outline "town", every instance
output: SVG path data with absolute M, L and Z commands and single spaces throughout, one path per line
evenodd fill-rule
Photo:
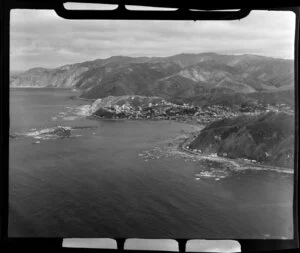
M 264 112 L 274 111 L 275 112 L 282 112 L 293 115 L 294 111 L 290 106 L 285 104 L 271 105 L 254 104 L 231 107 L 220 105 L 196 106 L 184 103 L 185 104 L 177 104 L 169 102 L 163 99 L 161 99 L 155 102 L 139 103 L 139 105 L 135 105 L 131 102 L 137 97 L 132 95 L 129 99 L 123 100 L 121 104 L 108 103 L 100 106 L 93 114 L 93 116 L 109 119 L 123 119 L 136 120 L 140 119 L 153 120 L 172 120 L 185 123 L 206 125 L 214 121 L 226 118 L 233 118 L 242 115 L 258 115 Z

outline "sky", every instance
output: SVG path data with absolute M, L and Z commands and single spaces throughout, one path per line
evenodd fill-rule
M 12 10 L 10 28 L 10 70 L 15 71 L 23 71 L 35 67 L 55 68 L 64 65 L 102 58 L 106 58 L 117 55 L 132 56 L 168 56 L 183 53 L 190 53 L 213 52 L 224 54 L 255 54 L 269 56 L 277 58 L 293 59 L 294 49 L 295 15 L 291 12 L 263 11 L 253 11 L 245 18 L 241 20 L 229 21 L 143 21 L 117 20 L 67 20 L 60 17 L 53 10 Z M 73 9 L 79 7 L 75 5 Z

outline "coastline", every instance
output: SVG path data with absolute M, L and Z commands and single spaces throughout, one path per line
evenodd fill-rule
M 87 118 L 93 119 L 97 119 L 109 121 L 141 121 L 139 120 L 148 121 L 165 121 L 181 123 L 199 127 L 198 130 L 189 134 L 189 136 L 182 142 L 178 144 L 178 150 L 187 154 L 191 155 L 195 158 L 202 160 L 207 160 L 218 163 L 223 164 L 230 164 L 230 167 L 235 170 L 265 170 L 277 172 L 282 172 L 292 174 L 294 173 L 294 169 L 282 167 L 275 166 L 266 164 L 258 164 L 251 162 L 245 158 L 231 158 L 213 155 L 214 154 L 202 154 L 198 152 L 192 150 L 187 147 L 196 139 L 199 133 L 206 126 L 192 121 L 183 121 L 171 119 L 147 118 L 140 119 L 142 118 L 135 119 L 135 118 L 130 119 L 126 118 L 111 118 L 111 119 L 94 115 L 92 115 Z
M 233 169 L 242 170 L 264 170 L 278 172 L 282 172 L 290 174 L 294 174 L 294 169 L 282 167 L 280 167 L 264 164 L 260 164 L 258 165 L 254 163 L 247 161 L 245 161 L 245 158 L 235 158 L 235 159 L 219 156 L 212 156 L 212 154 L 201 154 L 197 152 L 191 150 L 187 148 L 197 137 L 196 133 L 195 132 L 190 134 L 190 136 L 181 143 L 178 145 L 178 149 L 181 151 L 189 154 L 192 155 L 200 160 L 206 160 L 230 164 L 233 166 Z

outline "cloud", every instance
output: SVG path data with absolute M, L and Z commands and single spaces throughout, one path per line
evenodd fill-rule
M 167 56 L 184 52 L 188 53 L 213 52 L 233 54 L 252 53 L 281 58 L 293 58 L 294 49 L 295 16 L 292 12 L 252 11 L 250 15 L 244 19 L 233 21 L 152 21 L 96 20 L 66 20 L 57 16 L 55 12 L 50 10 L 12 10 L 11 15 L 11 49 L 11 70 L 22 70 L 37 66 L 52 68 L 67 64 L 108 57 L 115 55 L 142 56 Z

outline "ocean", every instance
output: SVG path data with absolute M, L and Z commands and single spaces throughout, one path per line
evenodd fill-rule
M 75 93 L 69 90 L 51 89 L 10 89 L 10 132 L 11 136 L 9 144 L 9 237 L 118 237 L 159 238 L 272 239 L 293 238 L 293 173 L 280 172 L 256 169 L 223 171 L 212 168 L 204 168 L 198 160 L 185 154 L 177 149 L 178 143 L 195 131 L 200 131 L 202 127 L 173 121 L 129 120 L 107 120 L 86 118 L 84 112 L 90 102 L 71 98 Z M 71 138 L 57 138 L 52 133 L 56 128 L 71 129 Z

